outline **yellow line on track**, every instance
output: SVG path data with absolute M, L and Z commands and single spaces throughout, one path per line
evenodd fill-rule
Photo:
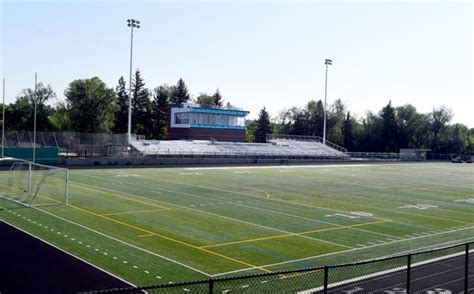
M 170 241 L 199 250 L 214 255 L 218 256 L 222 258 L 230 260 L 240 264 L 248 266 L 266 272 L 271 272 L 271 271 L 261 267 L 230 257 L 204 248 L 200 248 L 199 246 L 194 245 L 169 237 L 139 227 L 134 225 L 129 224 L 125 222 L 114 219 L 94 212 L 74 205 L 68 204 L 69 207 L 76 209 L 85 213 L 93 215 L 97 217 L 102 218 L 115 223 L 134 229 L 150 235 L 151 235 Z
M 231 242 L 214 244 L 202 246 L 199 248 L 208 248 L 226 246 L 236 244 L 255 242 L 260 241 L 273 239 L 286 237 L 303 235 L 313 233 L 324 232 L 344 229 L 349 228 L 369 225 L 374 224 L 389 222 L 391 220 L 381 220 L 383 221 L 378 221 L 366 223 L 343 226 L 342 226 L 330 228 L 322 229 L 307 231 L 296 233 L 291 233 L 272 236 L 257 238 Z

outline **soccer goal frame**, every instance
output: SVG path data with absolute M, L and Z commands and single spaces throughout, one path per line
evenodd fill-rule
M 1 158 L 2 161 L 12 162 L 11 166 L 1 185 L 0 198 L 17 203 L 23 206 L 32 207 L 68 204 L 69 196 L 69 170 L 65 168 L 41 164 L 21 159 L 13 158 Z M 46 203 L 37 202 L 39 197 L 46 199 Z M 47 195 L 39 195 L 44 190 Z

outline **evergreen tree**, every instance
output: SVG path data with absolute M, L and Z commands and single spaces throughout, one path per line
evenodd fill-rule
M 219 91 L 219 89 L 216 89 L 216 91 L 213 95 L 212 97 L 213 99 L 213 106 L 217 108 L 221 108 L 223 105 L 223 99 Z
M 163 85 L 154 89 L 153 102 L 152 101 L 153 107 L 153 137 L 156 139 L 163 140 L 167 138 L 168 115 L 168 111 L 170 95 L 170 89 L 167 85 Z
M 355 143 L 354 140 L 353 123 L 352 119 L 350 115 L 350 112 L 348 112 L 343 124 L 342 131 L 343 139 L 343 143 L 344 147 L 350 151 L 354 151 L 354 147 Z
M 266 141 L 266 135 L 271 133 L 270 117 L 268 112 L 267 112 L 265 107 L 259 112 L 259 117 L 256 122 L 255 135 L 255 142 L 260 143 L 265 143 Z
M 134 75 L 134 78 L 132 82 L 132 132 L 136 134 L 144 135 L 149 138 L 152 134 L 152 124 L 151 107 L 151 103 L 149 95 L 149 90 L 145 88 L 145 84 L 140 71 L 137 69 Z
M 126 87 L 126 83 L 122 75 L 118 81 L 118 84 L 115 90 L 118 100 L 118 105 L 119 109 L 116 114 L 115 121 L 114 130 L 113 128 L 114 133 L 126 133 L 128 130 L 128 112 L 129 98 Z
M 177 83 L 173 92 L 173 94 L 170 101 L 172 105 L 173 104 L 180 105 L 189 101 L 190 97 L 187 87 L 184 82 L 182 78 L 180 78 Z
M 392 106 L 390 101 L 387 106 L 384 107 L 381 112 L 382 122 L 382 129 L 381 138 L 386 152 L 397 152 L 398 146 L 398 141 L 397 143 L 398 135 L 398 127 L 395 115 L 395 110 Z

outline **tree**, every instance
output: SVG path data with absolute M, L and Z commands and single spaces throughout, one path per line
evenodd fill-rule
M 439 140 L 439 136 L 440 132 L 444 130 L 444 129 L 452 118 L 452 110 L 443 106 L 434 109 L 429 116 L 430 124 L 430 128 L 432 133 L 431 148 L 434 152 L 439 152 L 438 148 L 440 144 Z
M 198 97 L 196 99 L 196 103 L 200 105 L 200 107 L 205 108 L 213 108 L 214 106 L 214 97 L 204 93 L 200 93 Z
M 383 141 L 382 143 L 381 136 L 383 123 L 381 118 L 376 114 L 375 114 L 370 111 L 366 113 L 366 117 L 362 121 L 362 126 L 363 130 L 361 136 L 360 151 L 373 152 L 380 151 L 384 150 Z
M 223 100 L 222 96 L 219 91 L 219 89 L 216 89 L 216 92 L 212 95 L 213 101 L 213 106 L 217 108 L 221 108 L 223 105 Z
M 352 151 L 354 150 L 355 142 L 354 143 L 353 123 L 351 115 L 350 117 L 350 112 L 348 112 L 345 120 L 344 121 L 342 129 L 343 143 L 344 147 L 349 150 Z
M 265 143 L 266 141 L 266 135 L 271 133 L 272 132 L 270 122 L 270 117 L 265 107 L 259 112 L 259 117 L 256 122 L 255 135 L 255 142 L 260 143 Z
M 246 142 L 255 142 L 255 141 L 256 121 L 247 121 L 246 124 Z
M 341 129 L 346 115 L 346 106 L 341 99 L 336 99 L 329 107 L 327 115 L 327 133 L 326 135 L 328 140 L 339 145 L 343 145 L 343 141 Z
M 132 132 L 136 134 L 145 135 L 145 137 L 152 137 L 152 108 L 150 99 L 149 94 L 150 96 L 149 90 L 145 88 L 145 84 L 139 69 L 137 69 L 134 75 L 134 79 L 132 81 Z
M 72 130 L 72 125 L 70 117 L 69 110 L 65 102 L 62 101 L 58 103 L 57 104 L 51 116 L 50 117 L 50 122 L 54 130 L 59 131 L 68 131 Z
M 173 92 L 173 94 L 170 100 L 171 104 L 173 104 L 180 105 L 189 101 L 190 97 L 187 87 L 184 82 L 182 78 L 180 78 L 177 83 Z
M 66 104 L 71 122 L 71 129 L 77 132 L 92 133 L 107 133 L 111 131 L 115 119 L 114 115 L 117 108 L 117 98 L 112 88 L 107 88 L 106 84 L 97 77 L 87 79 L 81 79 L 72 81 L 65 91 L 66 100 Z
M 152 105 L 153 115 L 153 138 L 163 140 L 167 138 L 168 114 L 169 101 L 171 92 L 170 88 L 166 85 L 162 85 L 154 89 Z
M 381 110 L 382 124 L 382 129 L 381 138 L 386 152 L 397 152 L 398 146 L 398 141 L 397 143 L 398 135 L 398 127 L 397 122 L 395 116 L 395 109 L 391 106 L 391 101 Z
M 324 112 L 324 108 L 323 104 L 321 100 L 319 100 L 316 102 L 313 100 L 308 103 L 307 108 L 309 115 L 309 122 L 308 120 L 309 125 L 308 128 L 311 136 L 322 136 L 323 128 Z
M 115 117 L 115 124 L 113 129 L 114 133 L 126 133 L 128 130 L 128 122 L 129 100 L 129 95 L 127 94 L 126 83 L 122 75 L 118 81 L 118 84 L 115 90 L 116 95 L 118 99 L 118 110 Z
M 42 82 L 37 83 L 36 95 L 34 89 L 27 88 L 21 91 L 14 104 L 12 104 L 10 108 L 12 114 L 8 116 L 7 124 L 10 129 L 21 130 L 33 130 L 34 126 L 34 105 L 36 100 L 36 127 L 37 131 L 49 131 L 53 129 L 51 124 L 49 118 L 53 111 L 52 107 L 46 104 L 46 103 L 57 96 L 50 85 L 45 86 Z

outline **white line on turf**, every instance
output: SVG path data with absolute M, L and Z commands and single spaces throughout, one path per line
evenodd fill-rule
M 270 230 L 288 234 L 295 234 L 291 232 L 271 227 L 250 222 L 221 215 L 201 210 L 188 207 L 175 204 L 159 200 L 146 198 L 149 200 L 163 204 L 166 204 L 172 206 L 179 207 L 185 209 L 196 211 L 200 213 L 211 215 L 222 218 L 255 226 L 263 228 Z M 313 237 L 302 235 L 295 235 L 296 237 L 300 237 L 334 245 L 347 248 L 354 248 L 349 246 Z M 143 198 L 141 196 L 124 192 L 122 192 L 111 189 L 100 187 L 95 187 L 103 190 L 117 192 L 123 194 Z M 322 221 L 318 221 L 327 224 L 333 224 L 331 223 L 327 223 Z M 193 195 L 197 197 L 201 196 Z M 200 198 L 206 198 L 205 196 Z M 199 204 L 202 206 L 204 204 Z M 236 204 L 239 205 L 241 204 Z
M 373 280 L 377 280 L 381 278 L 388 279 L 392 274 L 406 269 L 406 266 L 402 266 L 395 268 L 374 273 L 343 281 L 334 283 L 328 285 L 328 288 L 349 284 L 350 283 L 352 287 L 361 283 L 353 283 L 355 282 L 362 281 L 371 278 L 377 278 Z M 456 253 L 423 261 L 411 264 L 413 268 L 420 266 L 447 259 L 459 256 L 466 253 L 463 251 Z M 297 292 L 299 294 L 308 294 L 317 292 L 322 290 L 324 287 L 319 287 Z M 418 279 L 424 279 L 430 276 L 424 276 Z M 453 269 L 446 271 L 448 272 Z
M 83 225 L 64 218 L 44 210 L 40 208 L 35 207 L 32 209 L 35 209 L 49 215 L 80 227 L 95 233 L 102 236 L 120 243 L 127 246 L 149 254 L 166 260 L 184 267 L 194 271 L 200 273 L 209 277 L 212 275 L 180 262 L 174 260 L 143 248 L 134 245 L 126 242 L 93 229 Z M 86 246 L 90 247 L 89 245 Z
M 142 198 L 156 202 L 194 211 L 236 221 L 256 226 L 265 227 L 268 229 L 276 230 L 265 226 L 250 222 L 245 221 L 238 219 L 232 218 L 218 214 L 208 212 L 203 210 L 195 209 L 168 202 L 163 201 L 145 197 L 138 195 L 129 193 L 106 188 L 100 187 L 95 187 L 95 188 L 127 195 L 134 197 Z M 335 223 L 294 215 L 256 207 L 243 204 L 241 205 L 242 201 L 235 201 L 238 203 L 232 202 L 227 202 L 227 203 L 239 206 L 241 206 L 268 212 L 276 214 L 285 215 L 296 218 L 303 219 L 325 224 L 337 226 L 342 226 Z M 392 235 L 376 232 L 365 230 L 360 228 L 350 227 L 346 228 L 348 229 L 370 233 L 389 237 L 393 237 Z M 215 199 L 199 195 L 184 192 L 176 191 L 170 191 L 176 193 L 187 195 L 194 197 L 215 200 Z M 131 183 L 114 179 L 108 179 L 117 182 L 130 184 Z M 97 178 L 97 177 L 89 175 L 83 175 L 87 177 Z M 345 245 L 335 243 L 335 245 L 341 246 Z M 162 189 L 164 191 L 171 192 L 165 189 Z M 311 238 L 312 237 L 304 236 L 307 238 Z
M 298 262 L 305 261 L 318 258 L 347 253 L 350 252 L 359 251 L 381 246 L 385 246 L 401 242 L 411 241 L 414 240 L 431 237 L 446 234 L 460 231 L 468 229 L 474 229 L 474 226 L 471 227 L 440 232 L 435 234 L 416 237 L 414 237 L 407 239 L 403 239 L 385 243 L 383 244 L 377 244 L 369 246 L 351 249 L 340 251 L 324 254 L 302 258 L 276 263 L 271 264 L 259 265 L 259 267 L 267 268 L 269 267 L 287 264 Z M 247 268 L 213 275 L 213 277 L 242 272 L 253 270 L 255 268 Z M 455 241 L 473 240 L 473 236 L 465 239 L 459 240 Z M 402 252 L 398 254 L 403 254 Z
M 2 220 L 2 221 L 15 228 L 32 237 L 37 239 L 50 246 L 70 256 L 87 264 L 111 276 L 133 287 L 137 287 L 137 286 L 126 280 L 112 273 L 93 264 L 57 246 L 49 242 L 22 229 L 4 220 Z

